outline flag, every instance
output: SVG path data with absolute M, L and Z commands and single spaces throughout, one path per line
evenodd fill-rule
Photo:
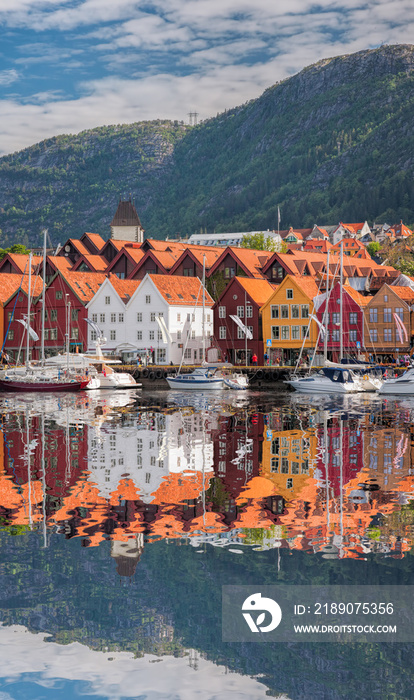
M 235 315 L 230 315 L 230 317 L 243 332 L 245 335 L 247 339 L 252 340 L 253 338 L 252 332 L 250 330 L 247 326 L 245 326 L 239 317 Z
M 403 335 L 405 339 L 405 342 L 408 342 L 408 336 L 406 328 L 404 324 L 398 314 L 395 313 L 393 314 L 396 325 L 396 328 L 399 338 L 401 345 L 404 341 L 403 340 Z
M 281 222 L 281 218 L 280 209 L 278 205 L 278 224 L 282 223 Z
M 160 328 L 163 342 L 167 344 L 168 341 L 172 342 L 172 339 L 168 329 L 167 328 L 164 318 L 159 316 L 156 316 L 156 320 Z
M 97 324 L 97 323 L 88 318 L 85 318 L 85 320 L 97 334 L 97 338 L 100 338 L 102 335 L 102 333 Z
M 326 333 L 326 329 L 324 325 L 321 322 L 315 315 L 311 314 L 310 317 L 310 319 L 314 320 L 317 324 L 320 330 L 321 336 L 324 337 Z
M 39 337 L 37 333 L 29 326 L 28 325 L 27 321 L 26 321 L 22 319 L 17 319 L 17 321 L 23 325 L 26 330 L 28 330 L 29 335 L 32 340 L 37 341 L 39 340 Z

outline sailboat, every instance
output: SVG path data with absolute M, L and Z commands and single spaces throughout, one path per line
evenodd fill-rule
M 340 393 L 342 394 L 362 392 L 367 390 L 363 383 L 363 378 L 358 376 L 350 367 L 343 366 L 340 361 L 340 364 L 329 363 L 329 366 L 325 366 L 317 372 L 305 377 L 299 377 L 294 375 L 291 380 L 284 381 L 298 391 L 306 393 Z M 327 276 L 324 324 L 321 324 L 317 318 L 313 316 L 324 336 L 324 349 L 325 365 L 326 365 L 327 345 L 328 308 L 330 295 L 329 286 L 329 252 L 328 250 L 327 265 Z M 340 269 L 341 273 L 340 286 L 340 360 L 342 360 L 343 354 L 343 277 L 343 248 L 341 244 L 341 252 Z
M 0 376 L 0 390 L 15 392 L 47 392 L 78 391 L 85 388 L 89 382 L 88 377 L 71 374 L 68 366 L 66 370 L 50 371 L 45 368 L 44 345 L 45 307 L 45 290 L 46 238 L 47 230 L 44 234 L 42 314 L 42 333 L 41 362 L 40 366 L 29 362 L 30 338 L 38 341 L 38 336 L 30 326 L 31 308 L 31 264 L 32 254 L 29 255 L 28 288 L 28 296 L 27 319 L 19 320 L 26 329 L 26 362 L 24 366 L 6 369 Z M 67 335 L 67 356 L 69 353 L 69 329 Z
M 187 374 L 182 374 L 181 371 L 186 348 L 183 348 L 183 352 L 181 362 L 177 374 L 165 377 L 170 389 L 189 390 L 217 390 L 223 388 L 223 377 L 216 375 L 216 369 L 206 366 L 196 368 L 191 372 Z M 203 363 L 205 356 L 205 256 L 203 262 L 203 268 L 202 291 L 203 295 L 202 328 Z M 190 335 L 188 333 L 186 346 Z

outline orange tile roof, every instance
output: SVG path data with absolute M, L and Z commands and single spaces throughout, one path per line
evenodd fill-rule
M 50 265 L 56 269 L 61 270 L 70 270 L 73 265 L 72 261 L 67 257 L 63 256 L 47 256 L 47 261 Z
M 400 286 L 396 286 L 392 285 L 390 288 L 398 297 L 409 304 L 414 304 L 414 291 L 410 287 Z
M 85 236 L 96 246 L 98 250 L 101 250 L 104 245 L 105 245 L 106 241 L 102 238 L 100 234 L 85 232 L 84 235 Z
M 106 278 L 106 274 L 99 272 L 90 272 L 68 271 L 60 271 L 60 275 L 66 282 L 81 302 L 85 304 L 90 301 Z
M 190 277 L 150 274 L 149 277 L 159 291 L 169 304 L 173 305 L 202 306 L 203 300 L 202 290 L 200 291 L 202 285 L 199 279 Z M 214 301 L 206 290 L 205 297 L 206 306 L 213 307 Z
M 109 273 L 109 279 L 113 287 L 121 299 L 126 303 L 127 303 L 141 282 L 141 280 L 136 280 L 120 279 L 117 275 L 113 273 Z
M 235 278 L 254 302 L 260 307 L 263 306 L 270 297 L 275 292 L 275 286 L 271 284 L 265 279 L 260 279 L 241 277 L 236 276 Z
M 23 274 L 24 271 L 28 272 L 28 268 L 27 264 L 29 257 L 28 255 L 12 253 L 8 253 L 1 262 L 3 263 L 4 259 L 9 259 L 13 264 L 17 270 Z M 36 256 L 32 255 L 32 271 L 35 271 L 38 265 L 42 260 L 42 256 Z
M 344 291 L 346 291 L 351 298 L 361 307 L 365 307 L 371 301 L 371 297 L 365 297 L 352 287 L 350 285 L 344 284 Z
M 88 249 L 86 247 L 80 240 L 71 238 L 69 241 L 77 251 L 81 254 L 86 255 L 90 254 Z
M 321 252 L 326 253 L 328 249 L 332 249 L 332 245 L 329 240 L 321 239 L 308 239 L 305 244 L 303 251 L 311 250 L 315 250 L 315 252 Z M 320 251 L 315 249 L 320 249 Z
M 228 250 L 231 250 L 235 257 L 239 259 L 242 264 L 255 278 L 263 278 L 264 276 L 261 270 L 262 268 L 273 254 L 271 251 L 263 251 L 251 249 L 233 247 L 229 246 Z
M 320 293 L 318 286 L 314 279 L 309 277 L 299 277 L 295 276 L 294 278 L 295 282 L 300 289 L 304 292 L 309 299 L 312 299 Z
M 75 264 L 72 269 L 76 271 L 83 262 L 87 262 L 91 267 L 93 272 L 101 272 L 105 271 L 108 266 L 108 262 L 105 257 L 97 254 L 89 254 L 87 255 L 82 255 Z
M 22 275 L 17 273 L 2 273 L 0 276 L 0 303 L 4 305 L 18 290 L 21 284 L 22 291 L 27 295 L 28 291 L 28 275 L 24 275 L 22 280 Z M 31 284 L 31 293 L 32 297 L 36 297 L 41 294 L 43 287 L 43 280 L 39 276 L 33 277 L 32 275 Z

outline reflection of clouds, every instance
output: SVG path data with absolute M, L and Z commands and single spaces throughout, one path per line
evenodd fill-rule
M 53 642 L 46 642 L 44 634 L 31 634 L 22 626 L 0 627 L 0 654 L 4 676 L 8 682 L 24 682 L 23 674 L 31 674 L 28 682 L 50 687 L 62 680 L 88 683 L 87 694 L 100 696 L 113 700 L 142 697 L 148 700 L 199 700 L 231 700 L 266 700 L 266 688 L 255 679 L 235 673 L 228 673 L 226 668 L 199 657 L 197 671 L 190 667 L 188 657 L 178 658 L 168 656 L 158 657 L 149 654 L 141 658 L 134 658 L 132 653 L 122 652 L 103 652 L 93 651 L 78 643 L 61 646 Z M 0 695 L 0 700 L 11 700 L 11 696 L 6 693 Z

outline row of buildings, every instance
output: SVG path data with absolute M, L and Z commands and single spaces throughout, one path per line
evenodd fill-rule
M 336 360 L 341 346 L 347 354 L 387 359 L 411 352 L 413 332 L 414 282 L 390 266 L 379 264 L 370 257 L 364 245 L 356 237 L 342 238 L 340 244 L 331 245 L 317 237 L 308 239 L 308 249 L 300 249 L 293 242 L 285 253 L 232 247 L 206 246 L 179 241 L 143 240 L 143 232 L 133 202 L 121 202 L 111 226 L 111 238 L 105 242 L 98 234 L 84 233 L 80 239 L 68 239 L 54 255 L 32 257 L 31 284 L 29 293 L 28 256 L 7 254 L 0 263 L 0 334 L 5 352 L 15 359 L 25 360 L 24 329 L 20 321 L 27 316 L 28 294 L 31 299 L 31 327 L 41 335 L 43 279 L 45 284 L 45 346 L 47 354 L 54 354 L 69 345 L 71 351 L 93 350 L 97 332 L 85 320 L 94 321 L 105 339 L 104 351 L 130 361 L 145 357 L 155 364 L 197 364 L 204 359 L 204 347 L 210 360 L 221 358 L 236 364 L 250 364 L 253 355 L 257 355 L 259 364 L 294 364 L 301 350 L 304 356 L 322 352 L 325 344 L 330 359 Z M 39 343 L 31 343 L 30 355 L 39 358 Z M 322 324 L 327 329 L 326 340 L 320 329 Z M 343 299 L 341 316 L 339 301 Z

